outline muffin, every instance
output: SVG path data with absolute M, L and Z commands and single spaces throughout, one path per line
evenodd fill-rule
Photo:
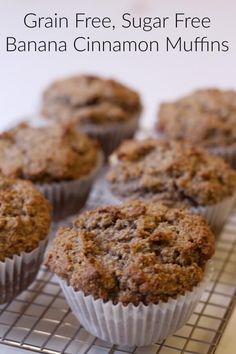
M 207 149 L 212 153 L 221 156 L 236 169 L 236 91 L 223 91 L 216 89 L 207 89 L 205 90 L 199 90 L 189 95 L 172 103 L 165 103 L 161 105 L 159 113 L 159 119 L 157 125 L 157 131 L 167 139 L 182 139 Z
M 51 210 L 47 200 L 34 186 L 31 182 L 0 177 L 0 304 L 9 302 L 21 292 L 27 288 L 30 283 L 34 280 L 43 259 L 43 255 L 46 247 L 51 218 L 50 214 Z
M 86 329 L 94 335 L 115 344 L 144 346 L 154 343 L 173 333 L 187 321 L 200 297 L 206 284 L 206 265 L 214 252 L 214 236 L 201 216 L 190 214 L 184 210 L 169 208 L 159 203 L 148 203 L 141 201 L 131 201 L 124 204 L 107 206 L 86 212 L 77 218 L 74 222 L 73 227 L 61 227 L 46 257 L 46 266 L 57 275 L 65 296 L 75 315 Z
M 182 142 L 151 139 L 140 141 L 131 140 L 123 143 L 112 156 L 110 169 L 107 175 L 108 184 L 112 194 L 120 200 L 127 199 L 139 199 L 161 201 L 170 206 L 175 206 L 187 208 L 193 212 L 203 213 L 206 217 L 209 223 L 217 233 L 221 230 L 228 216 L 233 204 L 235 198 L 236 180 L 236 172 L 222 159 L 216 156 L 212 156 L 204 150 Z
M 32 181 L 49 200 L 53 207 L 53 217 L 57 220 L 77 212 L 85 203 L 92 185 L 94 179 L 102 163 L 102 154 L 96 143 L 85 135 L 72 129 L 66 129 L 57 125 L 48 127 L 32 127 L 24 123 L 18 125 L 14 128 L 5 132 L 0 135 L 0 173 L 4 176 Z
M 105 154 L 107 156 L 118 146 L 124 138 L 131 138 L 134 134 L 138 126 L 139 118 L 141 111 L 141 104 L 139 96 L 136 92 L 116 81 L 109 79 L 100 78 L 95 76 L 81 75 L 57 81 L 47 88 L 43 96 L 42 112 L 43 116 L 67 126 L 72 124 L 88 134 L 90 136 L 99 140 Z

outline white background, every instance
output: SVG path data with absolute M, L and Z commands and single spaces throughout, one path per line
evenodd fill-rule
M 235 67 L 236 51 L 235 36 L 236 30 L 235 20 L 236 6 L 234 0 L 200 0 L 196 1 L 184 0 L 160 0 L 121 0 L 117 1 L 107 0 L 69 0 L 65 1 L 59 0 L 0 0 L 0 120 L 2 125 L 33 113 L 39 105 L 40 94 L 44 87 L 54 79 L 80 72 L 96 73 L 116 78 L 136 88 L 142 95 L 145 108 L 143 119 L 143 124 L 151 126 L 155 118 L 157 108 L 160 101 L 174 98 L 196 88 L 208 86 L 214 86 L 234 88 L 236 84 L 236 72 Z M 43 53 L 4 53 L 5 36 L 16 36 L 19 40 L 26 39 L 50 39 L 61 40 L 74 38 L 80 34 L 77 29 L 62 30 L 44 29 L 28 29 L 23 26 L 23 16 L 29 12 L 34 12 L 41 16 L 49 16 L 55 13 L 73 18 L 74 12 L 84 12 L 93 16 L 111 16 L 117 23 L 122 13 L 130 12 L 138 16 L 170 16 L 177 12 L 184 12 L 188 15 L 204 17 L 208 16 L 212 18 L 212 27 L 208 30 L 202 30 L 174 31 L 173 26 L 167 30 L 158 30 L 144 34 L 139 30 L 114 32 L 98 30 L 87 33 L 93 39 L 139 39 L 154 40 L 169 35 L 176 38 L 182 34 L 189 39 L 206 35 L 213 40 L 230 40 L 232 49 L 227 53 L 172 53 L 106 54 L 81 54 L 70 50 L 66 53 L 47 54 Z

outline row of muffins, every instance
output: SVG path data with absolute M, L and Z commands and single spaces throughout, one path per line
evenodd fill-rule
M 32 283 L 35 278 L 43 260 L 49 236 L 51 221 L 57 221 L 78 211 L 85 204 L 94 180 L 103 162 L 103 156 L 97 142 L 75 129 L 67 128 L 57 125 L 49 127 L 34 127 L 24 122 L 0 134 L 0 259 L 0 304 L 9 302 Z
M 139 97 L 135 92 L 112 80 L 105 80 L 93 77 L 80 76 L 82 77 L 66 80 L 62 85 L 54 84 L 44 96 L 44 111 L 50 113 L 57 113 L 60 123 L 47 126 L 34 127 L 26 123 L 22 123 L 2 133 L 0 137 L 0 174 L 1 186 L 0 190 L 1 210 L 1 231 L 0 286 L 1 292 L 0 303 L 9 302 L 33 281 L 42 261 L 47 242 L 51 219 L 51 209 L 53 213 L 53 220 L 56 221 L 78 212 L 84 206 L 93 183 L 103 163 L 103 155 L 98 143 L 80 131 L 89 131 L 90 137 L 94 135 L 94 124 L 112 121 L 118 121 L 122 123 L 119 131 L 109 128 L 109 123 L 104 137 L 104 124 L 95 134 L 107 155 L 125 137 L 131 137 L 137 128 L 139 115 L 141 108 Z M 71 123 L 77 114 L 80 118 L 82 125 L 71 127 Z M 69 124 L 62 119 L 69 115 L 72 119 Z M 39 191 L 43 193 L 52 206 L 52 210 L 47 201 Z M 63 108 L 67 101 L 70 108 Z
M 107 156 L 124 140 L 133 136 L 137 128 L 142 108 L 142 103 L 138 93 L 113 80 L 103 79 L 97 77 L 81 75 L 55 82 L 44 91 L 42 102 L 42 115 L 50 121 L 56 121 L 66 126 L 73 124 L 81 130 L 98 139 Z M 158 136 L 170 140 L 181 140 L 188 141 L 192 144 L 206 148 L 212 153 L 222 156 L 235 168 L 235 162 L 236 126 L 235 122 L 236 112 L 236 92 L 231 90 L 206 89 L 196 91 L 178 100 L 161 104 L 155 129 Z
M 138 141 L 132 140 L 123 143 L 111 157 L 111 167 L 107 177 L 112 192 L 120 199 L 148 199 L 161 201 L 169 205 L 185 207 L 197 212 L 203 211 L 211 225 L 217 222 L 219 231 L 222 227 L 234 202 L 235 188 L 235 171 L 219 157 L 213 156 L 201 149 L 182 142 L 148 139 Z M 38 187 L 53 205 L 54 219 L 65 217 L 78 211 L 85 203 L 94 180 L 102 164 L 102 154 L 97 144 L 89 138 L 75 130 L 58 126 L 42 127 L 31 127 L 24 123 L 0 135 L 0 169 L 2 176 L 30 180 Z
M 154 202 L 131 201 L 117 206 L 101 207 L 83 214 L 75 220 L 72 227 L 60 229 L 46 258 L 45 264 L 56 274 L 70 306 L 82 324 L 88 331 L 109 342 L 126 345 L 148 345 L 173 333 L 187 321 L 204 290 L 210 273 L 206 263 L 214 254 L 214 236 L 204 220 L 199 215 L 192 215 L 183 210 L 170 208 Z M 45 249 L 50 219 L 49 206 L 46 200 L 29 181 L 5 179 L 1 189 L 0 197 L 4 211 L 1 218 L 6 221 L 2 226 L 1 239 L 6 247 L 1 256 L 0 269 L 1 279 L 1 302 L 8 302 L 27 287 L 34 279 L 41 263 Z
M 214 250 L 214 235 L 201 217 L 176 208 L 176 206 L 198 213 L 204 211 L 213 227 L 221 228 L 232 206 L 236 182 L 236 174 L 224 161 L 188 144 L 149 139 L 145 141 L 132 141 L 124 143 L 112 156 L 112 165 L 108 177 L 110 188 L 119 201 L 123 199 L 139 199 L 122 204 L 99 208 L 81 215 L 74 222 L 73 227 L 60 229 L 46 260 L 47 266 L 58 275 L 62 288 L 71 307 L 86 329 L 103 339 L 119 344 L 143 345 L 152 343 L 169 335 L 186 322 L 205 287 L 207 261 L 212 257 Z M 58 210 L 56 214 L 67 215 L 79 209 L 84 203 L 101 163 L 101 153 L 97 144 L 77 131 L 82 128 L 77 119 L 91 124 L 94 135 L 102 142 L 106 154 L 115 148 L 108 141 L 119 142 L 125 138 L 133 135 L 136 129 L 133 125 L 127 136 L 118 127 L 125 126 L 128 120 L 136 119 L 142 108 L 137 94 L 129 96 L 130 90 L 125 90 L 113 81 L 94 78 L 81 77 L 54 84 L 45 94 L 45 102 L 50 116 L 63 122 L 49 127 L 33 128 L 24 124 L 4 133 L 0 138 L 0 169 L 3 175 L 32 180 Z M 109 134 L 103 140 L 94 127 L 104 123 L 103 129 L 107 134 L 106 123 L 112 121 Z M 88 192 L 80 204 L 81 193 L 87 188 Z M 67 123 L 70 114 L 76 124 Z M 113 123 L 117 121 L 115 111 L 120 118 L 118 126 Z M 25 216 L 31 220 L 31 214 L 27 211 Z M 78 206 L 68 210 L 74 202 Z M 76 183 L 82 179 L 86 184 Z M 24 232 L 24 236 L 29 237 L 30 233 Z
M 88 212 L 77 218 L 71 228 L 62 228 L 58 233 L 53 245 L 46 258 L 46 264 L 57 276 L 66 298 L 76 316 L 86 329 L 96 336 L 116 344 L 131 345 L 147 345 L 163 339 L 174 332 L 186 322 L 200 298 L 209 272 L 207 262 L 214 254 L 214 235 L 201 217 L 190 213 L 204 214 L 208 222 L 216 232 L 220 231 L 234 203 L 236 183 L 236 174 L 222 159 L 212 156 L 202 149 L 180 142 L 172 142 L 170 137 L 169 141 L 164 141 L 149 139 L 145 141 L 131 141 L 123 143 L 111 157 L 111 166 L 107 176 L 110 189 L 117 199 L 118 205 L 103 207 Z M 187 209 L 176 210 L 176 206 Z M 122 203 L 126 198 L 128 202 Z

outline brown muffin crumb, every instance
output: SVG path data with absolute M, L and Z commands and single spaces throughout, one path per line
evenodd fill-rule
M 159 119 L 157 123 L 157 130 L 169 139 L 183 139 L 208 148 L 212 148 L 220 146 L 228 146 L 236 143 L 236 91 L 226 91 L 214 89 L 208 89 L 204 90 L 198 90 L 190 95 L 171 103 L 163 103 L 160 108 L 159 115 Z
M 206 262 L 214 254 L 214 237 L 202 217 L 189 214 L 181 209 L 170 209 L 159 203 L 147 203 L 139 201 L 133 201 L 122 205 L 102 207 L 85 213 L 78 217 L 72 228 L 63 227 L 59 230 L 51 248 L 46 257 L 46 265 L 60 277 L 64 279 L 77 291 L 81 290 L 87 295 L 92 295 L 95 299 L 100 298 L 106 301 L 111 300 L 115 303 L 121 302 L 125 304 L 132 303 L 136 305 L 140 302 L 146 304 L 167 301 L 169 297 L 175 297 L 190 290 L 202 280 Z
M 51 209 L 48 202 L 40 192 L 35 188 L 30 181 L 14 180 L 7 178 L 0 178 L 0 261 L 3 262 L 7 257 L 11 258 L 14 255 L 18 255 L 22 252 L 29 252 L 38 247 L 40 240 L 44 240 L 48 234 L 50 225 L 51 218 L 50 215 Z
M 136 141 L 132 140 L 124 142 L 117 150 L 112 157 L 117 161 L 111 167 L 107 176 L 112 192 L 121 199 L 131 199 L 160 200 L 169 204 L 189 207 L 204 206 L 214 204 L 221 201 L 225 198 L 232 196 L 235 192 L 236 186 L 236 172 L 219 157 L 209 155 L 206 151 L 182 142 L 170 142 L 151 139 L 140 141 Z
M 41 183 L 57 181 L 71 180 L 79 178 L 90 173 L 97 163 L 98 153 L 99 150 L 96 142 L 95 142 L 83 134 L 71 129 L 65 129 L 57 125 L 40 127 L 32 127 L 24 123 L 10 130 L 5 132 L 0 135 L 0 173 L 5 176 L 30 180 Z
M 121 84 L 111 79 L 103 79 L 95 76 L 81 75 L 58 81 L 48 87 L 43 96 L 43 103 L 42 114 L 49 118 L 65 123 L 75 123 L 100 125 L 118 122 L 124 122 L 138 115 L 141 110 L 141 105 L 139 96 L 136 92 Z

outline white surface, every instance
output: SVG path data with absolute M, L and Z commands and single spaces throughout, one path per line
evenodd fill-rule
M 39 102 L 39 96 L 43 88 L 54 79 L 79 72 L 96 73 L 114 77 L 121 80 L 139 90 L 142 94 L 145 107 L 144 121 L 146 125 L 151 125 L 155 117 L 157 106 L 160 101 L 173 98 L 198 87 L 208 86 L 235 87 L 236 83 L 235 61 L 236 57 L 235 28 L 235 15 L 236 5 L 234 0 L 200 0 L 196 2 L 185 0 L 121 0 L 116 2 L 109 0 L 84 0 L 78 1 L 50 0 L 50 7 L 47 0 L 38 1 L 34 0 L 0 0 L 0 44 L 2 48 L 6 36 L 15 36 L 21 39 L 63 39 L 78 36 L 78 30 L 71 29 L 67 30 L 30 30 L 24 27 L 22 21 L 24 15 L 28 12 L 34 12 L 41 16 L 48 16 L 56 12 L 61 15 L 66 15 L 71 17 L 74 12 L 84 11 L 89 15 L 111 16 L 116 21 L 120 14 L 127 11 L 138 15 L 165 16 L 172 15 L 176 12 L 185 12 L 190 15 L 207 16 L 212 17 L 212 28 L 208 30 L 190 30 L 183 35 L 188 38 L 205 35 L 214 40 L 231 40 L 231 51 L 227 53 L 215 54 L 189 53 L 177 54 L 164 53 L 116 54 L 81 54 L 71 51 L 65 54 L 25 53 L 5 53 L 0 50 L 0 86 L 1 90 L 0 115 L 1 126 L 12 120 L 34 112 Z M 180 36 L 184 31 L 175 32 L 171 29 L 160 31 L 148 32 L 144 35 L 139 29 L 131 32 L 115 32 L 98 30 L 87 33 L 90 37 L 107 39 L 116 37 L 120 39 L 129 38 L 139 39 L 144 38 L 152 40 L 165 35 Z

